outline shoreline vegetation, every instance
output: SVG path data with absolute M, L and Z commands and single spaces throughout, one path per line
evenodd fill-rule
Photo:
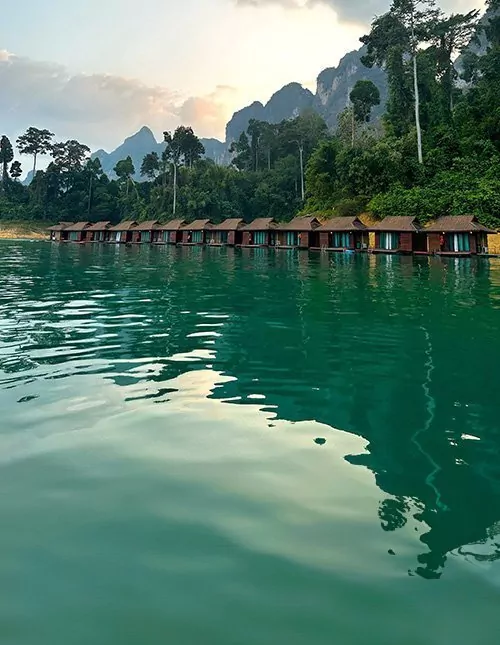
M 231 164 L 223 167 L 203 158 L 204 146 L 190 127 L 180 126 L 173 132 L 163 132 L 164 153 L 146 153 L 139 170 L 128 156 L 115 165 L 113 179 L 105 174 L 98 159 L 90 158 L 90 148 L 75 140 L 56 142 L 51 131 L 30 127 L 13 144 L 6 135 L 0 137 L 0 223 L 26 221 L 28 230 L 20 232 L 30 237 L 38 235 L 35 223 L 74 222 L 165 221 L 181 217 L 184 222 L 206 219 L 218 224 L 229 218 L 240 218 L 247 222 L 266 217 L 278 222 L 288 222 L 298 215 L 314 216 L 321 220 L 369 213 L 378 222 L 387 217 L 414 217 L 419 226 L 442 217 L 474 215 L 482 225 L 497 231 L 500 227 L 500 0 L 486 0 L 486 14 L 481 18 L 477 10 L 447 16 L 432 0 L 393 0 L 388 12 L 374 19 L 369 33 L 360 39 L 365 46 L 363 65 L 383 67 L 387 75 L 388 97 L 383 96 L 371 81 L 359 80 L 350 93 L 348 107 L 339 115 L 337 128 L 331 132 L 318 114 L 308 110 L 293 119 L 274 124 L 253 120 L 230 147 Z M 19 182 L 23 171 L 16 153 L 29 157 L 34 177 L 28 186 Z M 379 121 L 372 122 L 372 109 L 384 101 L 385 113 Z M 38 168 L 40 156 L 51 157 L 44 171 Z M 16 229 L 3 226 L 4 235 L 16 235 Z M 134 180 L 138 170 L 142 181 Z

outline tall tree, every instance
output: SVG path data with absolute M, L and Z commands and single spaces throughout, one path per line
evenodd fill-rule
M 175 217 L 177 206 L 177 186 L 178 168 L 183 157 L 186 162 L 188 156 L 190 147 L 193 143 L 192 135 L 193 133 L 192 128 L 188 128 L 184 126 L 179 126 L 173 134 L 168 131 L 164 131 L 164 140 L 168 157 L 173 167 L 173 207 L 172 212 Z
M 127 158 L 123 160 L 118 161 L 116 165 L 113 170 L 117 176 L 121 183 L 125 185 L 126 194 L 127 198 L 129 193 L 129 188 L 132 176 L 135 174 L 135 168 L 131 157 L 127 155 Z
M 67 172 L 80 171 L 83 167 L 83 163 L 90 152 L 90 148 L 87 146 L 75 140 L 67 140 L 69 141 L 52 144 L 51 153 L 55 165 L 63 171 Z
M 151 180 L 155 179 L 160 171 L 160 161 L 157 152 L 153 152 L 145 155 L 142 162 L 140 172 L 141 176 L 144 176 Z
M 182 152 L 184 163 L 187 167 L 192 168 L 194 163 L 200 159 L 205 152 L 205 148 L 199 138 L 195 134 L 192 128 L 189 127 L 184 129 L 182 136 Z
M 90 219 L 91 212 L 92 208 L 93 188 L 95 183 L 103 176 L 103 172 L 102 165 L 99 159 L 95 158 L 96 159 L 89 159 L 86 164 L 85 167 L 86 174 L 88 175 L 88 189 L 87 212 Z
M 46 154 L 51 151 L 52 140 L 54 135 L 53 133 L 46 129 L 38 129 L 33 127 L 29 127 L 26 132 L 17 139 L 17 147 L 20 153 L 33 156 L 33 179 L 36 173 L 36 164 L 38 155 Z
M 374 107 L 380 104 L 380 92 L 376 85 L 371 80 L 358 80 L 355 85 L 349 96 L 351 102 L 353 106 L 354 116 L 356 120 L 362 123 L 366 123 L 370 121 L 371 112 Z
M 4 190 L 9 179 L 9 164 L 14 160 L 14 154 L 12 145 L 10 141 L 6 135 L 3 135 L 0 139 L 0 163 L 2 166 L 2 186 Z
M 11 164 L 10 173 L 11 177 L 15 180 L 17 180 L 21 177 L 22 173 L 22 167 L 20 162 L 19 161 L 15 161 Z

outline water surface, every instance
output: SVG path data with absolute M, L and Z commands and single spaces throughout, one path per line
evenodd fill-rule
M 500 333 L 500 261 L 311 254 L 262 250 L 80 246 L 8 241 L 0 243 L 0 640 L 9 645 L 76 645 L 173 643 L 184 645 L 388 645 L 497 644 L 500 630 Z

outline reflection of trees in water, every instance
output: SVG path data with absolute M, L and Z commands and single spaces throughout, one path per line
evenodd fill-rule
M 283 283 L 269 285 L 282 304 L 281 316 L 275 321 L 273 307 L 266 309 L 263 320 L 241 317 L 235 326 L 230 321 L 222 338 L 215 341 L 219 364 L 238 379 L 215 389 L 213 397 L 252 403 L 251 394 L 261 394 L 278 418 L 294 421 L 310 419 L 353 432 L 369 440 L 368 454 L 347 456 L 351 463 L 365 466 L 374 472 L 378 487 L 391 496 L 381 502 L 379 513 L 382 527 L 388 532 L 405 526 L 410 517 L 429 528 L 421 538 L 428 550 L 420 556 L 414 572 L 424 577 L 439 577 L 448 553 L 463 545 L 481 541 L 500 516 L 497 420 L 492 374 L 485 373 L 484 360 L 487 355 L 492 366 L 499 362 L 499 348 L 491 329 L 492 306 L 489 291 L 489 273 L 487 264 L 464 262 L 456 276 L 454 264 L 432 260 L 401 259 L 401 271 L 394 265 L 398 258 L 392 258 L 391 282 L 386 282 L 384 258 L 350 258 L 347 266 L 345 255 L 326 261 L 323 255 L 308 264 L 309 278 L 301 281 L 300 267 Z M 480 436 L 478 442 L 463 437 L 467 434 Z M 352 262 L 360 263 L 360 271 L 352 272 Z
M 346 456 L 347 461 L 370 468 L 380 489 L 389 496 L 380 502 L 379 519 L 385 532 L 400 529 L 412 519 L 429 529 L 420 537 L 426 548 L 414 570 L 423 577 L 439 576 L 451 551 L 479 559 L 498 559 L 497 525 L 500 515 L 499 427 L 497 417 L 495 366 L 500 358 L 495 326 L 497 296 L 490 285 L 498 283 L 499 268 L 484 262 L 402 258 L 276 252 L 263 250 L 140 248 L 104 247 L 97 252 L 89 247 L 40 245 L 17 288 L 18 300 L 56 301 L 47 314 L 46 324 L 62 322 L 61 303 L 100 294 L 113 297 L 96 300 L 96 308 L 84 318 L 85 326 L 51 327 L 52 331 L 34 340 L 37 349 L 58 344 L 77 347 L 74 342 L 111 332 L 117 337 L 99 340 L 84 359 L 105 361 L 102 375 L 128 390 L 126 399 L 169 400 L 169 381 L 188 371 L 209 367 L 236 379 L 218 385 L 210 396 L 237 404 L 255 404 L 254 394 L 263 397 L 261 405 L 281 419 L 292 421 L 313 420 L 357 434 L 368 441 L 367 454 Z M 63 366 L 69 358 L 56 353 L 37 362 Z M 29 272 L 44 275 L 44 279 L 29 279 Z M 141 360 L 146 360 L 145 370 L 136 370 Z M 220 335 L 196 336 L 211 330 Z M 487 551 L 470 547 L 481 542 Z

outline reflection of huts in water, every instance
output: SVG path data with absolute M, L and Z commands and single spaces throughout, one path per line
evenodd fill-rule
M 59 224 L 49 227 L 48 231 L 49 231 L 51 241 L 62 241 L 67 240 L 67 236 L 65 232 L 67 227 L 71 226 L 72 222 L 60 222 Z
M 129 220 L 125 220 L 114 226 L 110 227 L 109 232 L 109 241 L 117 243 L 132 243 L 133 229 L 138 225 L 136 221 Z
M 229 218 L 219 224 L 213 225 L 207 237 L 207 243 L 211 245 L 220 246 L 229 246 L 240 245 L 242 241 L 242 228 L 245 224 L 241 218 Z
M 427 252 L 448 255 L 468 255 L 488 253 L 488 234 L 494 234 L 495 232 L 479 223 L 474 214 L 464 216 L 447 216 L 439 218 L 431 223 L 424 229 L 427 237 Z
M 276 248 L 301 248 L 305 249 L 319 246 L 319 237 L 317 230 L 321 225 L 318 219 L 312 216 L 296 217 L 289 222 L 281 223 L 276 226 Z
M 175 219 L 158 225 L 153 232 L 153 242 L 159 244 L 176 244 L 181 242 L 182 238 L 182 228 L 186 221 L 182 219 Z
M 109 228 L 111 227 L 111 223 L 108 221 L 101 221 L 93 224 L 88 228 L 87 233 L 88 238 L 89 236 L 89 241 L 96 242 L 104 242 L 108 241 L 109 237 Z
M 319 244 L 321 248 L 335 251 L 356 250 L 360 251 L 368 249 L 369 236 L 367 227 L 361 221 L 358 217 L 335 217 L 323 223 L 317 230 L 319 237 Z
M 274 218 L 257 218 L 245 225 L 241 228 L 242 236 L 242 246 L 247 247 L 261 247 L 274 246 L 275 242 L 275 232 L 276 224 Z
M 374 240 L 374 246 L 370 249 L 374 252 L 389 253 L 410 253 L 416 250 L 420 250 L 425 251 L 426 243 L 426 239 L 414 216 L 389 216 L 376 224 L 370 229 L 375 233 Z
M 132 243 L 136 243 L 138 244 L 145 243 L 147 244 L 152 242 L 154 232 L 159 225 L 159 221 L 155 220 L 150 221 L 146 221 L 138 223 L 132 230 Z
M 207 233 L 209 233 L 213 227 L 213 225 L 209 219 L 199 219 L 187 224 L 182 227 L 182 235 L 181 244 L 186 245 L 201 245 L 206 243 L 207 237 Z

